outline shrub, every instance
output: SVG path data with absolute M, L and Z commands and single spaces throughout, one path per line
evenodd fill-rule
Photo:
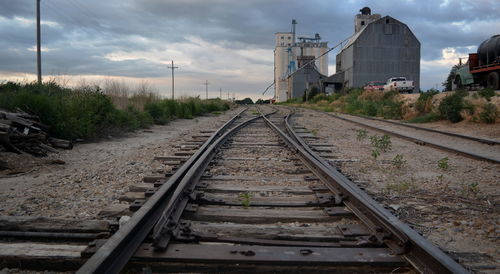
M 68 139 L 98 137 L 106 134 L 112 129 L 121 128 L 125 130 L 130 127 L 135 129 L 135 121 L 128 114 L 116 109 L 108 96 L 102 94 L 100 88 L 88 86 L 83 88 L 73 90 L 62 87 L 53 82 L 49 82 L 40 85 L 36 83 L 1 85 L 0 92 L 0 107 L 13 111 L 18 108 L 24 111 L 37 115 L 42 122 L 50 126 L 49 133 L 53 136 Z
M 482 122 L 491 124 L 495 123 L 498 115 L 498 111 L 495 105 L 491 103 L 488 103 L 484 105 L 483 110 L 479 115 L 480 119 Z
M 307 92 L 304 92 L 304 96 L 303 94 L 302 99 L 303 101 L 309 101 L 314 97 L 319 94 L 319 90 L 318 87 L 314 86 L 313 85 Z M 306 99 L 306 95 L 307 93 L 307 100 Z
M 407 122 L 412 123 L 423 123 L 432 122 L 440 120 L 440 116 L 438 113 L 434 112 L 430 112 L 421 116 L 413 118 L 409 120 L 407 120 Z
M 420 113 L 418 114 L 424 114 L 428 113 L 432 111 L 432 99 L 435 95 L 439 93 L 439 91 L 432 89 L 426 92 L 420 93 L 419 97 L 416 102 L 415 105 L 416 110 Z
M 485 98 L 488 101 L 490 101 L 492 97 L 496 95 L 494 90 L 492 89 L 482 89 L 477 92 L 478 95 Z
M 144 111 L 141 110 L 142 104 L 138 104 L 132 100 L 128 106 L 120 110 L 114 105 L 110 96 L 102 93 L 101 89 L 97 86 L 84 86 L 74 89 L 70 89 L 62 87 L 53 82 L 47 82 L 42 84 L 32 83 L 23 84 L 9 82 L 0 84 L 0 107 L 13 111 L 19 109 L 37 115 L 42 122 L 50 126 L 49 133 L 55 137 L 69 139 L 99 137 L 112 133 L 117 133 L 147 127 L 154 123 L 163 124 L 174 118 L 189 118 L 204 113 L 216 111 L 223 111 L 229 109 L 229 104 L 219 99 L 203 100 L 196 98 L 191 98 L 180 101 L 152 99 L 153 95 L 143 96 L 142 101 L 148 101 L 144 106 Z
M 458 91 L 453 94 L 446 97 L 442 100 L 438 108 L 441 116 L 446 119 L 450 120 L 451 122 L 455 123 L 459 122 L 463 120 L 463 118 L 460 113 L 465 107 L 464 100 L 464 94 Z

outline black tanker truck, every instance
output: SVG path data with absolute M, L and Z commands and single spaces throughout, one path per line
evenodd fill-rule
M 461 63 L 456 71 L 453 83 L 455 88 L 461 88 L 465 86 L 478 85 L 496 90 L 500 89 L 500 34 L 497 34 L 486 40 L 481 43 L 478 48 L 477 53 L 470 53 L 467 63 L 463 65 Z

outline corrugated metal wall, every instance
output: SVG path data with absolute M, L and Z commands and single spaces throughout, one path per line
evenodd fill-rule
M 420 85 L 420 43 L 406 25 L 388 16 L 370 24 L 366 27 L 358 38 L 350 47 L 343 50 L 340 54 L 342 70 L 346 71 L 344 83 L 348 82 L 348 87 L 361 87 L 370 81 L 385 81 L 389 78 L 399 76 L 404 76 L 408 79 L 414 81 L 416 87 L 415 92 L 418 92 Z

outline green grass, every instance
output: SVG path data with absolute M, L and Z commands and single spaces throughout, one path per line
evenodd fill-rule
M 430 113 L 424 114 L 424 115 L 413 118 L 406 121 L 406 122 L 411 123 L 423 123 L 434 122 L 440 120 L 441 118 L 439 114 L 434 112 L 432 112 Z

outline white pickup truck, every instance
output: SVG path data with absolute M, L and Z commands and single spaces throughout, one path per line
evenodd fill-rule
M 414 88 L 415 88 L 414 83 L 413 81 L 409 81 L 404 77 L 392 77 L 394 78 L 389 78 L 384 86 L 384 91 L 390 91 L 395 90 L 399 92 L 405 92 L 409 93 L 413 92 Z

